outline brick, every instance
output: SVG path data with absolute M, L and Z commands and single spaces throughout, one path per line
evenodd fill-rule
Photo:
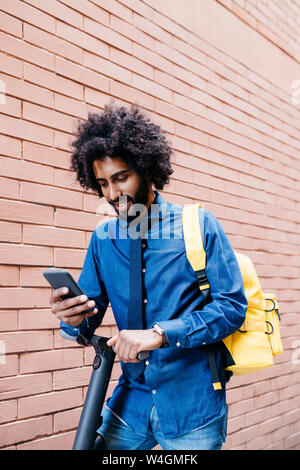
M 0 321 L 2 326 L 1 328 L 1 332 L 8 331 L 12 331 L 17 329 L 18 327 L 18 314 L 16 310 L 0 310 Z M 7 272 L 7 273 L 9 277 L 10 269 L 11 267 L 4 267 Z M 1 284 L 2 286 L 2 281 Z
M 151 81 L 146 78 L 133 74 L 132 79 L 132 86 L 147 93 L 152 96 L 154 96 L 161 99 L 165 101 L 172 102 L 172 92 L 166 88 Z
M 154 39 L 150 35 L 146 34 L 141 30 L 137 28 L 133 25 L 115 16 L 111 16 L 110 21 L 110 25 L 113 30 L 121 34 L 127 38 L 127 40 L 131 40 L 126 49 L 125 49 L 119 45 L 118 47 L 116 41 L 112 42 L 112 44 L 120 49 L 124 50 L 129 53 L 132 53 L 132 46 L 133 42 L 141 44 L 149 49 L 154 49 Z M 123 39 L 120 39 L 121 43 L 123 42 Z
M 5 343 L 6 349 L 6 354 L 18 352 L 29 351 L 42 350 L 51 348 L 53 344 L 52 337 L 52 333 L 47 331 L 43 332 L 36 332 L 34 331 L 26 332 L 16 331 L 18 332 L 0 333 L 0 339 Z M 3 291 L 7 290 L 6 289 L 1 289 L 1 295 Z
M 21 398 L 19 401 L 19 415 L 21 419 L 48 413 L 58 411 L 65 409 L 72 408 L 82 405 L 82 389 L 73 389 L 71 390 L 66 390 L 57 392 L 53 392 L 30 397 Z
M 40 309 L 29 309 L 25 310 L 20 310 L 19 315 L 19 327 L 21 331 L 28 330 L 40 330 L 44 329 L 48 330 L 50 329 L 54 329 L 58 327 L 58 321 L 56 317 L 50 310 Z M 50 300 L 50 293 L 49 298 Z
M 208 82 L 207 82 L 202 78 L 198 75 L 175 64 L 174 63 L 172 68 L 173 70 L 172 75 L 178 79 L 180 81 L 187 84 L 189 86 L 194 87 L 200 90 L 204 90 L 208 91 Z
M 81 209 L 82 205 L 82 198 L 80 192 L 70 191 L 67 189 L 59 188 L 31 183 L 21 182 L 20 185 L 20 198 L 24 201 L 32 202 L 36 202 L 42 204 L 50 204 L 54 206 L 56 210 L 55 215 L 58 207 L 68 207 L 72 206 L 74 208 Z
M 81 48 L 53 35 L 49 34 L 42 30 L 33 26 L 24 23 L 24 39 L 25 41 L 49 52 L 66 58 L 78 63 L 82 63 L 83 53 Z
M 15 221 L 19 222 L 47 224 L 52 224 L 53 218 L 53 208 L 40 205 L 27 203 L 16 201 L 11 201 L 2 199 L 0 201 L 1 215 L 1 219 Z
M 36 374 L 17 375 L 16 377 L 6 378 L 0 379 L 1 393 L 1 398 L 7 400 L 15 398 L 30 396 L 51 391 L 52 391 L 52 378 L 51 373 L 40 373 Z
M 64 188 L 74 189 L 75 190 L 82 191 L 83 189 L 80 185 L 76 178 L 76 176 L 75 172 L 71 171 L 72 170 L 67 171 L 56 168 L 54 171 L 54 182 L 55 186 L 60 186 Z
M 131 53 L 132 51 L 132 41 L 128 38 L 130 30 L 126 29 L 127 30 L 123 31 L 122 30 L 121 24 L 128 26 L 130 29 L 130 25 L 115 17 L 111 18 L 110 28 L 102 25 L 88 18 L 85 18 L 84 27 L 85 31 L 90 35 L 94 36 L 98 39 L 100 37 L 102 41 L 114 46 L 126 52 Z M 114 21 L 118 21 L 118 33 L 113 31 L 114 25 L 113 27 Z M 124 31 L 127 34 L 124 37 Z M 123 34 L 122 37 L 119 33 Z
M 23 159 L 38 163 L 41 163 L 41 155 L 43 155 L 43 164 L 67 169 L 69 167 L 70 153 L 51 147 L 49 147 L 30 142 L 23 142 Z
M 204 117 L 207 115 L 207 111 L 206 107 L 199 103 L 197 103 L 193 100 L 186 97 L 182 95 L 176 94 L 178 93 L 173 93 L 173 105 L 174 105 L 179 108 L 183 108 L 185 110 L 189 112 L 191 112 L 202 117 Z
M 83 365 L 83 352 L 79 347 L 66 350 L 68 349 L 35 352 L 23 354 L 21 354 L 20 359 L 20 373 L 22 374 L 55 370 L 66 369 L 72 367 L 79 367 Z
M 204 145 L 207 141 L 207 137 L 206 133 L 203 132 L 192 127 L 183 125 L 178 123 L 176 123 L 176 135 L 177 135 L 190 141 L 196 143 L 200 142 Z
M 34 104 L 28 103 L 23 103 L 23 118 L 29 121 L 36 122 L 49 127 L 56 129 L 62 130 L 69 133 L 72 133 L 74 129 L 74 120 L 70 117 L 66 115 L 55 110 L 51 110 Z
M 172 41 L 173 39 L 171 34 L 166 31 L 161 27 L 160 27 L 148 19 L 138 14 L 134 13 L 133 14 L 133 24 L 138 28 L 142 30 L 149 35 L 171 46 L 172 46 Z
M 83 99 L 83 86 L 67 78 L 59 76 L 51 71 L 46 70 L 42 69 L 30 64 L 24 63 L 24 79 L 29 82 L 36 84 L 42 87 L 41 92 L 43 92 L 43 88 L 54 91 L 81 100 Z M 37 141 L 39 143 L 43 142 Z
M 67 61 L 61 58 L 57 57 L 56 62 L 56 70 L 57 74 L 68 77 L 70 79 L 81 84 L 87 85 L 92 88 L 99 89 L 105 92 L 109 92 L 109 82 L 107 78 L 102 76 L 98 73 L 93 72 L 73 63 Z
M 6 96 L 6 98 L 5 107 L 1 108 L 3 109 L 3 114 L 5 114 L 16 117 L 21 117 L 21 103 L 20 101 L 15 99 L 8 96 Z
M 0 51 L 0 71 L 13 76 L 14 77 L 22 78 L 22 64 L 21 60 L 19 60 L 13 57 L 8 56 Z
M 19 18 L 31 24 L 35 24 L 35 25 L 48 31 L 55 32 L 55 23 L 54 19 L 43 13 L 35 8 L 28 5 L 18 0 L 3 0 L 1 3 L 1 10 L 2 10 L 15 16 L 17 12 Z
M 53 94 L 49 91 L 41 88 L 35 85 L 25 82 L 21 81 L 18 79 L 7 76 L 3 74 L 0 74 L 0 79 L 4 81 L 6 85 L 6 89 L 7 93 L 15 97 L 28 101 L 49 107 L 53 107 Z
M 22 22 L 15 18 L 3 12 L 0 12 L 0 24 L 1 30 L 10 34 L 17 37 L 21 38 L 22 36 Z
M 66 268 L 82 268 L 84 262 L 86 251 L 84 250 L 79 250 L 64 248 L 65 249 L 58 248 L 54 248 L 54 264 L 58 269 L 59 267 Z M 0 253 L 1 255 L 1 250 Z
M 198 185 L 186 183 L 187 182 L 179 182 L 175 181 L 175 190 L 177 194 L 184 195 L 194 198 L 197 200 L 206 201 L 210 199 L 210 190 L 206 188 L 198 186 Z
M 28 44 L 17 38 L 13 38 L 12 36 L 8 36 L 4 33 L 0 32 L 0 41 L 2 45 L 2 50 L 11 55 L 24 60 L 28 62 L 45 68 L 50 70 L 54 70 L 54 58 L 53 54 L 43 51 L 36 47 Z
M 20 266 L 20 286 L 45 287 L 49 287 L 48 281 L 43 276 L 44 267 L 43 267 Z M 71 269 L 70 272 L 74 278 L 78 278 L 80 273 L 77 269 Z M 43 315 L 47 318 L 47 312 L 43 310 Z M 47 324 L 48 320 L 45 320 Z M 40 311 L 40 315 L 42 314 Z
M 153 80 L 153 68 L 151 65 L 147 64 L 143 61 L 131 55 L 111 46 L 110 49 L 110 61 L 116 64 L 122 64 L 122 69 L 126 68 L 127 69 L 133 71 L 138 74 L 146 77 Z
M 267 434 L 282 426 L 282 420 L 281 416 L 276 416 L 278 417 L 272 418 L 261 423 L 259 425 L 260 434 L 265 435 L 263 434 Z
M 0 377 L 6 377 L 13 376 L 17 374 L 18 374 L 18 355 L 16 354 L 10 354 L 5 356 L 5 361 L 3 361 L 4 363 L 0 365 Z
M 7 446 L 11 444 L 27 441 L 43 436 L 47 435 L 51 435 L 52 431 L 52 416 L 42 416 L 34 419 L 20 420 L 15 422 L 2 425 L 0 429 L 0 441 L 2 447 Z
M 260 409 L 252 411 L 253 412 L 246 413 L 245 418 L 245 426 L 248 427 L 253 426 L 253 425 L 258 423 L 265 422 L 270 416 L 270 408 L 264 407 L 264 409 Z
M 2 263 L 9 265 L 39 265 L 48 266 L 53 265 L 53 249 L 46 247 L 41 247 L 27 246 L 15 244 L 0 243 L 0 258 Z
M 109 12 L 116 16 L 121 18 L 130 23 L 132 22 L 132 13 L 131 9 L 126 6 L 115 0 L 111 0 L 109 3 L 104 0 L 94 0 L 94 4 L 95 3 L 108 12 Z M 67 0 L 70 1 L 72 0 Z
M 154 110 L 154 98 L 147 94 L 128 86 L 115 81 L 111 79 L 110 86 L 110 91 L 113 96 L 119 99 L 123 99 L 128 102 L 132 102 L 137 103 L 141 106 L 149 110 Z M 105 103 L 108 102 L 106 98 Z
M 233 417 L 243 415 L 248 412 L 253 410 L 254 405 L 254 401 L 252 398 L 247 400 L 242 400 L 238 402 L 234 403 L 231 404 L 230 411 L 230 416 Z
M 38 181 L 42 183 L 53 183 L 53 178 L 54 172 L 52 168 L 46 167 L 43 165 L 32 163 L 22 160 L 11 158 L 5 157 L 7 158 L 2 157 L 0 160 L 0 174 L 3 176 L 15 178 L 17 174 L 21 179 L 32 181 Z
M 81 231 L 62 228 L 54 227 L 37 227 L 36 225 L 32 225 L 26 224 L 23 228 L 23 239 L 24 243 L 29 244 L 34 244 L 52 246 L 59 247 L 80 248 L 84 248 L 85 244 L 84 235 Z
M 75 339 L 73 341 L 68 339 L 63 338 L 61 335 L 61 330 L 59 329 L 60 323 L 60 322 L 57 318 L 57 328 L 54 332 L 54 349 L 64 349 L 66 350 L 70 348 L 71 347 L 77 348 L 79 347 L 80 348 Z
M 172 66 L 171 62 L 167 59 L 161 56 L 153 50 L 151 48 L 150 50 L 138 44 L 134 43 L 133 46 L 133 56 L 137 57 L 137 58 L 151 66 L 170 74 L 172 74 Z
M 59 21 L 57 23 L 57 36 L 58 36 L 88 51 L 92 52 L 105 58 L 109 58 L 109 48 L 107 44 L 104 44 L 104 42 L 91 36 L 85 32 L 79 30 Z
M 43 11 L 47 13 L 55 18 L 65 21 L 66 17 L 68 19 L 68 23 L 78 28 L 83 28 L 83 15 L 79 13 L 65 5 L 61 3 L 53 3 L 52 0 L 43 0 L 42 4 L 39 0 L 23 0 L 27 3 L 38 8 L 38 9 Z
M 1 178 L 0 176 L 0 197 L 12 199 L 19 199 L 19 185 L 18 181 L 6 178 Z M 1 161 L 1 156 L 0 159 Z
M 19 224 L 4 222 L 0 221 L 0 241 L 7 242 L 12 242 L 16 243 L 21 242 L 21 236 L 22 238 L 21 231 L 21 225 Z
M 154 81 L 163 86 L 170 89 L 187 96 L 191 96 L 192 92 L 190 86 L 177 79 L 174 77 L 159 70 L 154 70 Z
M 18 411 L 17 410 L 17 400 L 10 400 L 8 401 L 1 401 L 0 406 L 0 423 L 15 421 L 17 418 Z
M 227 429 L 228 434 L 231 434 L 240 430 L 244 428 L 245 426 L 245 416 L 236 416 L 238 417 L 230 418 L 228 420 L 228 431 Z
M 74 409 L 61 412 L 58 412 L 54 414 L 54 425 L 53 427 L 54 433 L 62 432 L 68 430 L 73 429 L 78 427 L 79 422 L 81 414 L 81 408 L 76 408 L 78 409 Z
M 53 390 L 63 390 L 67 388 L 74 388 L 86 386 L 88 385 L 90 380 L 92 371 L 91 367 L 82 367 L 84 368 L 79 368 L 60 371 L 55 371 L 53 374 Z
M 1 153 L 3 155 L 9 156 L 15 158 L 21 158 L 21 144 L 20 140 L 6 136 L 2 135 L 0 135 L 0 139 Z
M 81 13 L 83 17 L 87 17 L 91 18 L 96 21 L 105 25 L 109 26 L 109 15 L 104 9 L 100 8 L 96 5 L 95 6 L 95 1 L 91 3 L 91 2 L 87 0 L 83 0 L 79 3 L 75 3 L 71 0 L 62 0 L 63 3 L 69 6 L 73 9 Z
M 55 109 L 65 114 L 73 116 L 77 118 L 82 118 L 86 119 L 87 117 L 88 111 L 86 103 L 79 101 L 69 97 L 64 96 L 60 94 L 55 93 L 54 100 L 54 105 Z
M 131 72 L 125 69 L 122 63 L 122 67 L 108 60 L 95 55 L 85 51 L 84 58 L 84 66 L 94 70 L 102 74 L 128 84 L 132 83 L 131 82 Z M 100 86 L 99 89 L 103 89 Z
M 53 141 L 53 133 L 50 129 L 31 123 L 12 117 L 8 116 L 0 115 L 0 122 L 1 132 L 8 135 L 23 139 L 45 144 L 48 145 L 52 145 Z
M 87 230 L 92 231 L 96 229 L 99 219 L 99 217 L 93 214 L 75 211 L 58 208 L 55 213 L 54 222 L 54 226 L 65 227 L 69 227 L 74 229 Z
M 56 450 L 54 451 L 61 450 L 72 450 L 72 446 L 75 438 L 75 431 L 71 431 L 73 432 L 62 433 L 45 438 L 39 439 L 29 442 L 18 445 L 17 448 L 19 450 Z
M 25 288 L 4 288 L 0 289 L 0 297 L 1 301 L 0 305 L 4 308 L 24 308 L 45 307 L 49 306 L 48 298 L 49 300 L 49 293 L 45 289 L 33 288 Z
M 101 108 L 101 111 L 107 103 L 107 94 L 103 93 L 91 88 L 87 87 L 85 89 L 85 99 L 86 103 L 89 103 L 100 108 Z

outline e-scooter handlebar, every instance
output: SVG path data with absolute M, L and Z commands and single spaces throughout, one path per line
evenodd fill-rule
M 80 335 L 81 336 L 77 337 L 77 342 L 82 345 L 86 346 L 91 345 L 93 345 L 95 349 L 97 348 L 102 349 L 106 351 L 111 351 L 115 352 L 114 346 L 108 346 L 107 343 L 110 338 L 94 335 L 90 337 L 92 338 L 87 338 Z M 137 354 L 137 359 L 141 361 L 146 359 L 149 355 L 149 351 L 142 351 Z

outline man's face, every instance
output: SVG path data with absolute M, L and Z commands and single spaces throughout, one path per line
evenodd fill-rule
M 107 157 L 103 160 L 94 160 L 93 165 L 94 173 L 102 192 L 108 203 L 112 205 L 119 216 L 125 218 L 130 219 L 131 214 L 130 209 L 133 204 L 142 204 L 149 208 L 154 198 L 153 192 L 150 185 L 144 180 L 140 176 L 136 171 L 128 167 L 128 165 L 119 157 L 109 158 L 111 157 Z

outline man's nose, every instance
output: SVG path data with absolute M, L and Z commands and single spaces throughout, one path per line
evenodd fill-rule
M 109 199 L 114 202 L 118 201 L 119 197 L 121 196 L 121 192 L 119 188 L 114 185 L 110 185 L 109 190 Z

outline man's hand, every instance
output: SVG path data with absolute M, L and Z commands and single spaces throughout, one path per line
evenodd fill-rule
M 114 349 L 119 359 L 126 363 L 128 362 L 133 363 L 138 363 L 139 361 L 137 358 L 138 353 L 142 351 L 147 351 L 154 350 L 160 347 L 163 341 L 163 337 L 156 332 L 152 329 L 142 330 L 127 330 L 123 329 L 117 334 L 110 338 L 106 345 L 110 346 L 114 346 Z
M 93 300 L 88 302 L 88 298 L 84 295 L 66 299 L 62 301 L 60 297 L 68 292 L 68 289 L 69 288 L 59 288 L 60 289 L 53 290 L 50 297 L 51 312 L 56 315 L 57 318 L 61 320 L 65 323 L 72 326 L 78 326 L 84 319 L 97 313 L 97 309 L 95 307 L 93 312 L 84 314 L 82 312 L 87 309 L 95 306 L 95 302 Z M 67 291 L 63 290 L 67 289 Z

